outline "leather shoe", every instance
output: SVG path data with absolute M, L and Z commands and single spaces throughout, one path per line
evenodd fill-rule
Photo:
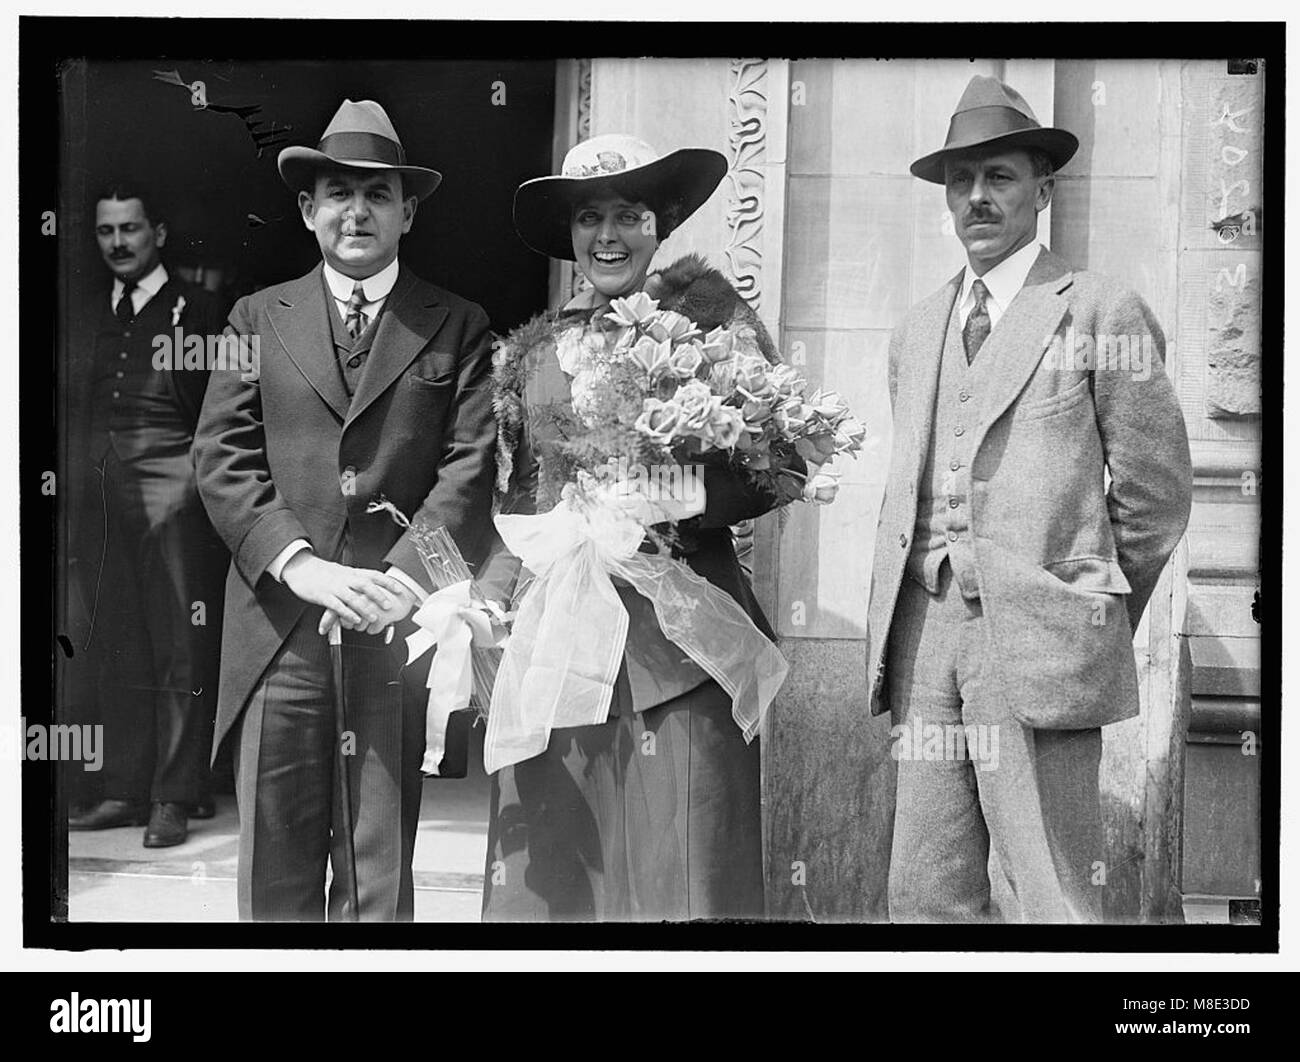
M 206 797 L 188 806 L 188 817 L 192 819 L 203 820 L 208 820 L 215 817 L 215 800 L 211 797 Z
M 154 802 L 143 838 L 143 846 L 147 848 L 167 847 L 182 844 L 188 837 L 187 804 L 172 802 Z
M 69 830 L 95 830 L 127 826 L 139 826 L 146 822 L 145 806 L 123 800 L 106 799 L 69 816 L 68 825 Z

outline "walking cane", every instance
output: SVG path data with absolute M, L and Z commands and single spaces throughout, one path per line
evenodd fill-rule
M 355 922 L 359 919 L 359 899 L 348 764 L 343 748 L 344 736 L 347 732 L 341 625 L 336 620 L 328 635 L 331 656 L 334 702 L 335 740 L 335 764 L 336 786 L 341 810 L 339 826 L 343 833 L 345 855 L 343 873 L 347 889 L 347 897 L 344 907 L 345 920 Z

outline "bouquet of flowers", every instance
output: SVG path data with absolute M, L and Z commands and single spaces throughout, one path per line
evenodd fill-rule
M 785 502 L 799 498 L 825 503 L 834 498 L 837 476 L 824 467 L 835 455 L 860 451 L 866 431 L 834 392 L 807 393 L 806 381 L 791 366 L 768 363 L 750 326 L 720 327 L 703 334 L 693 321 L 642 292 L 622 299 L 554 337 L 554 354 L 569 383 L 561 399 L 529 409 L 542 453 L 534 514 L 501 513 L 494 519 L 499 535 L 535 579 L 520 599 L 492 698 L 485 738 L 485 765 L 489 772 L 541 753 L 552 729 L 605 722 L 629 631 L 629 617 L 619 595 L 628 588 L 650 601 L 661 632 L 729 694 L 733 719 L 749 742 L 786 677 L 788 664 L 737 601 L 662 548 L 693 508 L 690 489 L 697 465 L 728 464 Z M 502 368 L 515 365 L 508 348 L 500 350 Z M 647 534 L 660 549 L 652 554 L 641 549 Z
M 826 467 L 837 454 L 860 452 L 866 432 L 837 392 L 817 390 L 808 395 L 806 380 L 790 365 L 769 363 L 758 350 L 751 330 L 719 327 L 705 334 L 681 313 L 658 309 L 658 301 L 641 292 L 612 302 L 607 312 L 560 335 L 556 356 L 572 381 L 573 417 L 582 423 L 566 433 L 565 452 L 578 469 L 599 476 L 601 467 L 623 459 L 634 465 L 688 464 L 711 454 L 721 455 L 784 501 L 800 499 L 826 504 L 836 496 L 838 474 Z M 797 470 L 801 458 L 808 472 Z

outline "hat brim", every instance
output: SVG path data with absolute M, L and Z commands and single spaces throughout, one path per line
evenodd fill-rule
M 293 145 L 282 150 L 277 159 L 278 170 L 285 183 L 296 192 L 313 185 L 315 171 L 322 168 L 337 168 L 362 171 L 391 170 L 401 174 L 404 195 L 415 195 L 420 201 L 431 194 L 442 181 L 440 172 L 424 167 L 404 165 L 396 166 L 380 162 L 357 159 L 339 159 L 314 149 Z
M 966 153 L 976 149 L 1020 149 L 1037 148 L 1045 151 L 1057 171 L 1075 155 L 1079 145 L 1077 137 L 1065 130 L 1052 127 L 1041 127 L 1016 131 L 991 138 L 976 139 L 966 143 L 953 143 L 912 163 L 909 170 L 914 176 L 932 183 L 945 185 L 944 160 L 948 155 Z
M 513 218 L 518 235 L 531 249 L 555 259 L 575 260 L 571 232 L 572 208 L 580 199 L 605 194 L 612 189 L 633 200 L 654 203 L 663 208 L 671 204 L 677 208 L 676 224 L 680 225 L 710 198 L 727 172 L 727 160 L 720 152 L 701 148 L 682 148 L 645 165 L 612 173 L 581 177 L 551 176 L 529 180 L 518 188 L 514 197 Z

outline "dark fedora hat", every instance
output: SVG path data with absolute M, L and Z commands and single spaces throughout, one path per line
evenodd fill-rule
M 662 156 L 647 142 L 625 134 L 603 134 L 577 144 L 566 155 L 559 175 L 526 180 L 515 192 L 513 215 L 517 233 L 529 247 L 552 258 L 574 260 L 571 225 L 573 205 L 581 198 L 614 191 L 654 206 L 667 216 L 658 222 L 662 238 L 705 203 L 726 174 L 728 161 L 720 152 L 702 148 L 682 148 Z
M 392 124 L 382 106 L 371 100 L 353 101 L 345 99 L 326 129 L 315 149 L 298 146 L 287 147 L 280 152 L 277 162 L 282 179 L 295 191 L 312 186 L 315 171 L 323 167 L 337 167 L 360 170 L 393 170 L 402 174 L 403 194 L 423 199 L 433 192 L 441 181 L 441 174 L 435 170 L 408 164 L 404 149 Z
M 944 156 L 976 149 L 1040 149 L 1048 155 L 1055 169 L 1062 167 L 1077 151 L 1078 139 L 1067 130 L 1041 126 L 1027 103 L 1019 93 L 997 78 L 977 75 L 968 84 L 952 116 L 944 147 L 913 162 L 909 170 L 914 176 L 933 183 L 944 184 Z

